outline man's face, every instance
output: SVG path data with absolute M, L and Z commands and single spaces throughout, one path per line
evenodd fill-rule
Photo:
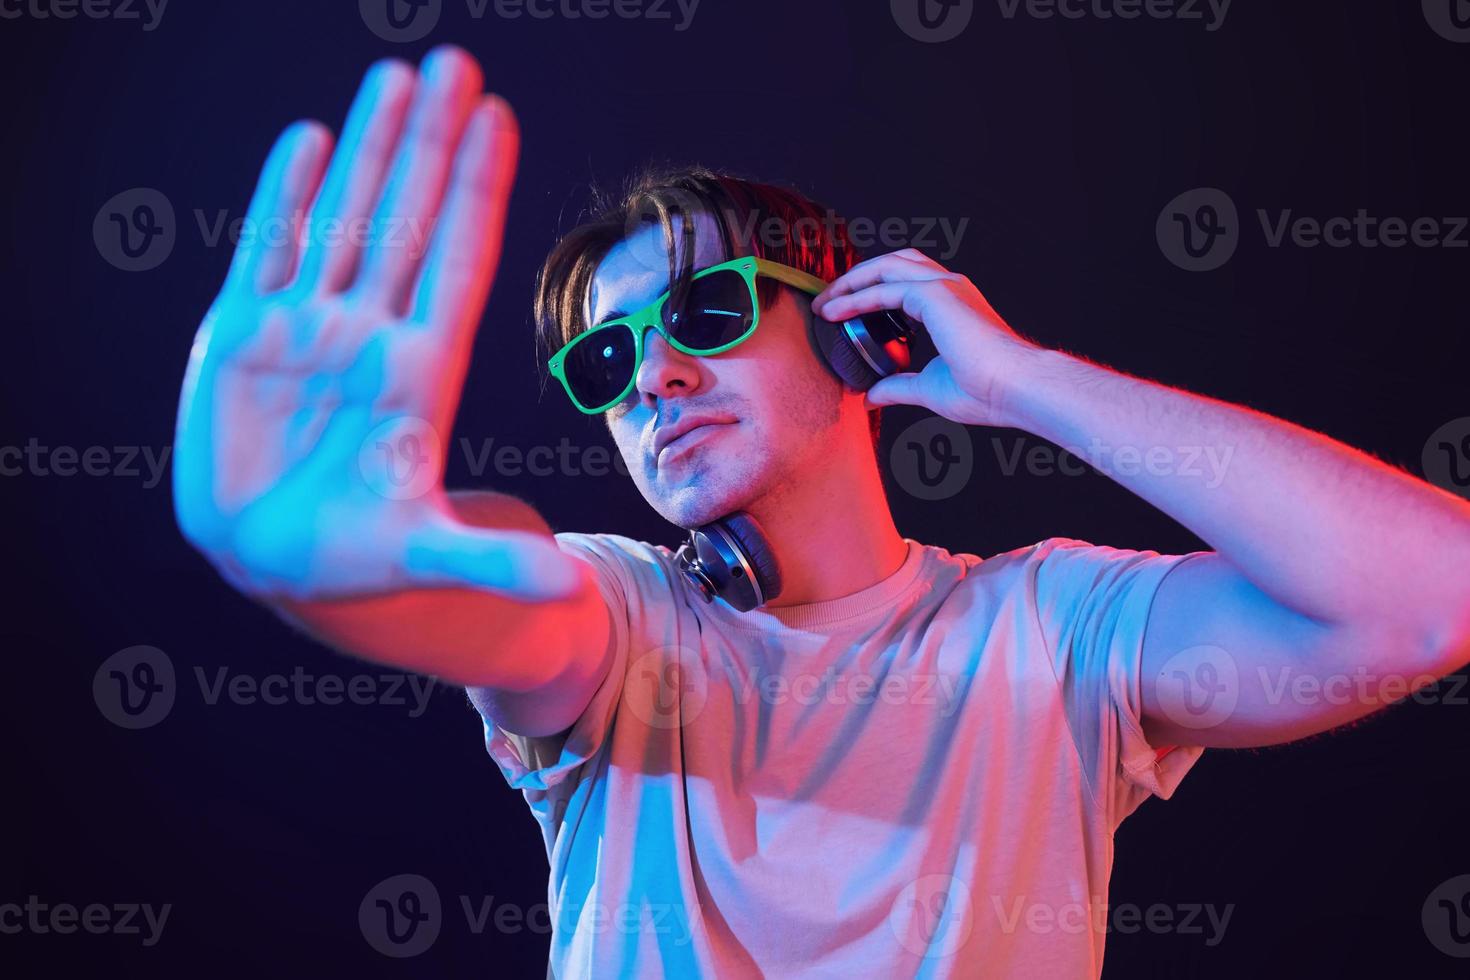
M 713 357 L 694 357 L 673 349 L 655 329 L 644 337 L 644 356 L 632 392 L 606 414 L 608 427 L 641 493 L 666 520 L 688 529 L 743 508 L 769 494 L 782 494 L 809 467 L 820 467 L 822 449 L 836 444 L 828 435 L 842 417 L 843 388 L 824 366 L 809 332 L 810 305 L 784 287 L 777 303 L 761 312 L 757 331 L 741 345 Z M 646 306 L 669 288 L 668 259 L 660 226 L 650 224 L 612 248 L 597 269 L 588 294 L 593 323 Z M 713 216 L 696 214 L 695 272 L 726 259 Z M 697 418 L 719 423 L 699 428 L 655 452 L 658 430 Z

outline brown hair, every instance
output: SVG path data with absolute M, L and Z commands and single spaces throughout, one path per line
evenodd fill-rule
M 844 219 L 795 190 L 742 178 L 730 173 L 695 165 L 678 167 L 646 167 L 629 177 L 617 199 L 593 186 L 590 216 L 556 243 L 537 276 L 533 310 L 540 363 L 588 326 L 585 305 L 593 275 L 610 248 L 639 230 L 643 223 L 655 221 L 661 226 L 669 256 L 671 292 L 677 298 L 693 274 L 693 212 L 704 211 L 714 216 L 721 226 L 725 257 L 751 255 L 788 265 L 829 281 L 844 273 L 863 258 L 849 240 Z M 764 277 L 757 280 L 757 295 L 763 311 L 776 302 L 782 284 Z M 869 427 L 875 451 L 879 441 L 881 409 L 869 412 Z M 674 215 L 680 215 L 683 240 L 675 242 Z

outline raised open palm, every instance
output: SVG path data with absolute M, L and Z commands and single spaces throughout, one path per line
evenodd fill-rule
M 577 581 L 576 562 L 535 532 L 478 530 L 456 521 L 441 482 L 444 460 L 476 330 L 497 263 L 519 147 L 515 117 L 503 99 L 483 95 L 480 68 L 463 50 L 445 47 L 426 56 L 420 72 L 395 59 L 373 65 L 361 85 L 334 153 L 330 131 L 316 122 L 299 122 L 282 133 L 265 164 L 223 288 L 198 329 L 182 391 L 175 450 L 175 509 L 184 532 L 232 582 L 250 591 L 308 600 L 361 595 L 419 586 L 478 586 L 526 600 L 565 596 Z

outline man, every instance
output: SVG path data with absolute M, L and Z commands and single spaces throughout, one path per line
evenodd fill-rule
M 534 810 L 551 860 L 552 968 L 557 976 L 1092 976 L 1101 970 L 1113 830 L 1150 794 L 1168 797 L 1207 746 L 1264 746 L 1331 729 L 1443 676 L 1470 658 L 1470 507 L 1331 439 L 1245 409 L 1125 376 L 1025 340 L 1001 321 L 971 282 L 912 250 L 858 262 L 839 231 L 795 227 L 816 209 L 797 195 L 699 170 L 649 182 L 559 243 L 538 281 L 537 320 L 550 349 L 632 314 L 642 352 L 599 381 L 573 373 L 565 388 L 584 412 L 601 412 L 641 493 L 662 516 L 686 528 L 742 510 L 759 522 L 782 569 L 777 600 L 745 613 L 695 595 L 665 548 L 611 534 L 556 533 L 526 504 L 499 494 L 447 495 L 438 474 L 454 413 L 499 250 L 518 143 L 513 117 L 464 52 L 443 47 L 414 69 L 387 61 L 369 71 L 337 146 L 319 123 L 291 126 L 269 156 L 249 212 L 260 227 L 306 213 L 308 234 L 244 239 L 195 343 L 181 401 L 174 482 L 179 525 L 230 582 L 343 651 L 464 684 L 483 716 L 489 753 Z M 885 505 L 868 412 L 896 402 L 922 406 L 961 424 L 1019 427 L 1065 447 L 1115 446 L 1103 471 L 1207 540 L 1214 550 L 1175 557 L 1052 539 L 983 561 L 900 536 Z M 860 393 L 838 383 L 810 339 L 814 322 L 898 308 L 924 325 L 939 356 Z M 672 345 L 693 278 L 751 253 L 773 264 L 750 275 L 752 332 L 722 352 L 700 357 Z M 1281 677 L 1357 681 L 1351 698 L 1282 697 Z M 433 229 L 425 250 L 386 235 L 317 234 L 362 222 Z M 1191 447 L 1229 461 L 1221 472 L 1186 463 Z M 651 202 L 657 222 L 634 221 L 641 202 Z M 803 293 L 801 275 L 831 282 Z M 774 242 L 757 230 L 774 215 Z

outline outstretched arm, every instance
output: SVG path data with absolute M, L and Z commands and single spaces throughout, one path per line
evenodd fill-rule
M 233 585 L 343 651 L 496 693 L 499 716 L 509 730 L 534 735 L 565 729 L 586 706 L 607 668 L 608 613 L 588 565 L 560 551 L 544 521 L 527 504 L 499 495 L 454 499 L 442 486 L 444 456 L 475 334 L 496 269 L 520 136 L 506 102 L 483 92 L 480 68 L 463 50 L 438 47 L 418 70 L 396 59 L 374 64 L 362 83 L 336 147 L 327 128 L 310 120 L 288 127 L 266 161 L 230 271 L 195 338 L 180 400 L 174 471 L 174 504 L 181 531 Z
M 1142 696 L 1145 732 L 1156 745 L 1253 746 L 1293 740 L 1356 719 L 1449 673 L 1470 659 L 1470 504 L 1341 443 L 1266 414 L 1128 376 L 1063 353 L 1040 348 L 1011 332 L 969 281 L 908 249 L 858 265 L 818 297 L 819 313 L 832 320 L 879 308 L 902 309 L 924 323 L 941 355 L 919 372 L 886 379 L 869 392 L 870 403 L 917 403 L 959 422 L 1020 428 L 1057 443 L 1165 512 L 1210 544 L 1214 552 L 1184 563 L 1164 578 L 1155 597 L 1144 640 Z

